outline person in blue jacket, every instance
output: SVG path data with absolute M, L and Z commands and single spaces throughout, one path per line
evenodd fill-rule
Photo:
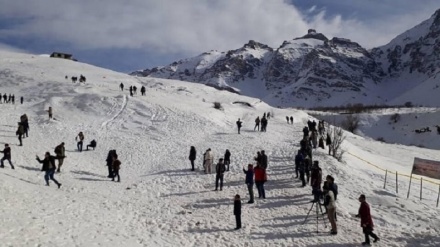
M 243 171 L 246 175 L 245 178 L 245 182 L 248 188 L 250 199 L 248 202 L 249 204 L 254 203 L 254 195 L 253 191 L 254 179 L 254 172 L 253 165 L 251 164 L 248 165 L 248 170 L 244 170 L 246 169 L 243 167 Z

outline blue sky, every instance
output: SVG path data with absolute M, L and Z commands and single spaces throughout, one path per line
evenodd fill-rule
M 284 41 L 304 35 L 308 28 L 315 28 L 330 38 L 335 36 L 351 39 L 368 48 L 384 45 L 397 35 L 430 17 L 440 6 L 440 0 L 272 0 L 129 0 L 125 1 L 115 0 L 0 0 L 0 49 L 17 49 L 37 54 L 45 54 L 57 51 L 72 53 L 80 61 L 123 72 L 169 64 L 173 61 L 197 55 L 205 51 L 214 50 L 225 51 L 238 48 L 252 39 L 276 48 Z

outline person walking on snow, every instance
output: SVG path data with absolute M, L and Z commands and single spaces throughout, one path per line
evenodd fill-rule
M 53 118 L 53 114 L 52 107 L 49 107 L 47 111 L 48 113 L 49 119 L 52 119 Z
M 240 134 L 240 130 L 242 126 L 242 122 L 240 121 L 240 117 L 236 123 L 238 130 L 238 134 Z
M 292 125 L 294 121 L 293 116 L 290 116 L 290 121 Z
M 361 204 L 358 212 L 359 213 L 355 216 L 361 218 L 361 227 L 363 228 L 363 232 L 365 237 L 365 242 L 362 243 L 362 245 L 370 245 L 370 236 L 374 238 L 373 242 L 376 242 L 380 240 L 378 236 L 377 235 L 373 233 L 373 228 L 374 226 L 370 212 L 370 207 L 368 203 L 366 202 L 366 198 L 363 194 L 359 196 L 359 201 Z
M 145 86 L 142 86 L 140 92 L 141 90 L 141 95 L 144 96 L 145 96 L 146 90 Z
M 113 178 L 113 158 L 116 154 L 117 156 L 116 150 L 110 150 L 107 157 L 106 162 L 107 167 L 108 165 L 108 176 L 106 177 L 110 178 Z
M 250 200 L 247 202 L 250 204 L 254 203 L 254 195 L 253 191 L 254 179 L 254 172 L 253 165 L 251 164 L 248 165 L 248 170 L 244 170 L 246 169 L 243 167 L 243 171 L 246 175 L 245 178 L 245 182 L 247 186 L 249 194 Z
M 77 141 L 77 147 L 79 152 L 82 152 L 84 137 L 83 132 L 79 132 L 78 136 L 74 139 Z
M 18 122 L 18 128 L 16 132 L 16 135 L 18 135 L 18 139 L 20 143 L 19 146 L 23 146 L 22 141 L 22 140 L 24 133 L 24 128 L 22 123 L 20 122 Z
M 121 82 L 120 86 L 119 86 L 121 90 L 122 92 L 124 88 L 124 84 Z
M 60 183 L 54 178 L 55 170 L 56 170 L 55 161 L 56 157 L 55 156 L 51 156 L 49 152 L 46 152 L 45 154 L 45 158 L 42 160 L 41 161 L 37 154 L 36 158 L 38 162 L 43 164 L 42 171 L 46 172 L 44 177 L 46 182 L 46 186 L 49 186 L 49 179 L 55 182 L 59 189 L 61 187 L 61 183 Z
M 260 120 L 259 115 L 255 120 L 255 124 L 254 131 L 257 129 L 259 132 L 260 130 Z
M 118 155 L 115 154 L 113 157 L 113 164 L 112 162 L 113 170 L 113 174 L 112 181 L 115 181 L 115 177 L 119 178 L 118 179 L 117 182 L 120 182 L 120 176 L 119 172 L 121 164 L 121 163 L 118 158 Z
M 25 136 L 28 137 L 29 126 L 28 119 L 26 114 L 25 114 L 21 116 L 20 119 L 20 120 L 22 124 L 24 129 L 24 132 L 23 139 Z
M 20 99 L 20 103 L 23 104 L 24 100 L 23 96 L 21 96 Z
M 66 158 L 65 153 L 65 149 L 64 142 L 63 142 L 57 146 L 56 147 L 54 151 L 58 160 L 58 166 L 57 171 L 59 174 L 60 170 L 60 169 L 63 164 L 64 159 Z
M 194 163 L 194 162 L 196 158 L 196 150 L 194 146 L 191 146 L 190 150 L 189 159 L 191 163 L 192 168 L 191 171 L 194 171 L 195 170 Z
M 213 156 L 212 152 L 210 148 L 208 148 L 204 155 L 204 162 L 205 172 L 206 174 L 210 174 L 212 169 L 213 160 Z
M 236 221 L 236 226 L 235 230 L 237 230 L 241 228 L 241 201 L 240 196 L 241 195 L 237 194 L 236 195 L 234 198 L 234 214 Z
M 255 182 L 257 189 L 259 197 L 264 199 L 266 198 L 265 195 L 264 183 L 265 183 L 267 179 L 266 170 L 264 169 L 259 165 L 257 165 L 254 170 L 255 178 Z
M 224 155 L 224 162 L 226 169 L 226 171 L 229 171 L 230 169 L 230 158 L 231 154 L 229 150 L 227 148 L 226 151 Z
M 216 174 L 215 191 L 219 190 L 218 189 L 219 183 L 220 181 L 220 191 L 222 191 L 223 183 L 224 179 L 225 165 L 222 158 L 220 158 L 219 161 L 216 166 Z
M 1 150 L 0 152 L 3 153 L 3 157 L 0 161 L 0 168 L 4 168 L 4 162 L 6 159 L 9 163 L 12 169 L 15 169 L 11 161 L 11 149 L 8 144 L 5 144 L 5 147 L 2 152 Z
M 286 116 L 287 123 L 289 124 L 289 118 L 290 117 Z

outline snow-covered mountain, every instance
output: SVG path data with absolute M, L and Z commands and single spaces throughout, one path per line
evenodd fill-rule
M 305 36 L 284 42 L 281 46 L 275 49 L 252 40 L 239 49 L 226 52 L 211 51 L 192 58 L 180 60 L 167 66 L 133 72 L 132 75 L 182 80 L 207 84 L 259 98 L 273 105 L 280 106 L 307 106 L 305 107 L 340 105 L 351 103 L 378 104 L 391 103 L 401 104 L 407 101 L 411 101 L 416 104 L 439 105 L 440 100 L 411 99 L 410 95 L 413 88 L 428 80 L 433 84 L 439 71 L 440 57 L 440 42 L 439 37 L 440 23 L 440 9 L 430 19 L 402 34 L 386 45 L 369 51 L 358 44 L 347 39 L 334 37 L 330 39 L 312 29 Z

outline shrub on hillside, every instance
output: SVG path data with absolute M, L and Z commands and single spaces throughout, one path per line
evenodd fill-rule
M 396 114 L 391 115 L 390 120 L 394 122 L 395 123 L 397 123 L 400 119 L 401 117 L 399 113 L 394 113 Z
M 360 119 L 359 118 L 357 115 L 349 114 L 346 118 L 341 124 L 342 128 L 343 128 L 353 133 L 359 126 Z
M 341 161 L 343 156 L 344 152 L 341 147 L 342 143 L 345 139 L 344 131 L 339 127 L 334 126 L 332 127 L 331 128 L 329 124 L 327 124 L 327 129 L 331 139 L 331 143 L 329 146 L 329 154 L 335 158 L 339 161 Z

